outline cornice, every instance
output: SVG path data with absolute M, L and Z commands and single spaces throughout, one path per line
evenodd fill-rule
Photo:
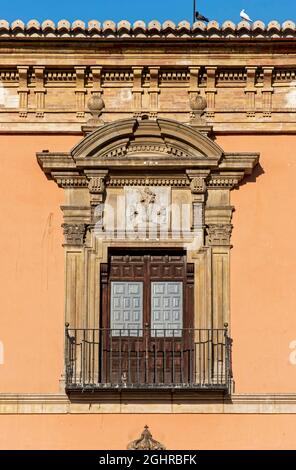
M 261 21 L 255 21 L 251 26 L 248 22 L 242 21 L 236 24 L 228 20 L 220 25 L 217 21 L 213 20 L 206 24 L 199 21 L 192 24 L 188 21 L 184 20 L 177 24 L 169 20 L 162 23 L 156 20 L 151 21 L 147 24 L 140 19 L 132 24 L 128 20 L 123 20 L 116 23 L 111 20 L 107 20 L 102 23 L 96 20 L 91 20 L 87 24 L 83 21 L 77 20 L 72 23 L 66 20 L 61 20 L 56 23 L 50 20 L 46 20 L 41 23 L 34 19 L 30 20 L 25 24 L 22 20 L 18 19 L 10 23 L 5 20 L 0 20 L 0 38 L 29 38 L 37 40 L 41 38 L 58 38 L 62 40 L 70 38 L 77 38 L 81 39 L 86 38 L 104 39 L 109 38 L 123 39 L 130 38 L 134 39 L 157 38 L 165 39 L 184 38 L 211 39 L 246 39 L 250 38 L 255 39 L 288 39 L 296 37 L 296 28 L 295 23 L 291 20 L 287 20 L 281 24 L 275 20 L 271 21 L 267 24 Z
M 213 393 L 187 393 L 152 393 L 148 396 L 140 392 L 135 392 L 131 395 L 127 392 L 117 392 L 113 394 L 103 392 L 97 395 L 81 395 L 70 400 L 65 393 L 53 394 L 22 394 L 4 393 L 0 394 L 0 415 L 9 414 L 13 415 L 38 414 L 99 414 L 130 413 L 187 414 L 258 414 L 262 415 L 296 414 L 296 393 L 278 394 L 255 394 L 233 394 L 231 398 Z

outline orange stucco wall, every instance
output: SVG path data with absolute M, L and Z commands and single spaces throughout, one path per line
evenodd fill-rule
M 234 339 L 233 362 L 237 392 L 294 392 L 296 388 L 296 366 L 289 361 L 291 342 L 296 339 L 296 291 L 294 283 L 296 268 L 296 219 L 295 215 L 296 195 L 295 179 L 296 163 L 294 152 L 296 136 L 220 136 L 217 142 L 227 151 L 257 151 L 261 153 L 260 166 L 255 175 L 250 177 L 248 182 L 232 192 L 232 202 L 235 206 L 232 259 L 231 266 L 231 287 L 232 335 Z M 28 392 L 37 393 L 58 391 L 63 359 L 64 262 L 62 245 L 63 239 L 61 226 L 62 220 L 60 206 L 63 202 L 63 192 L 53 181 L 47 181 L 36 160 L 35 152 L 45 149 L 61 151 L 68 150 L 79 140 L 79 136 L 0 136 L 1 182 L 2 189 L 0 203 L 1 222 L 0 239 L 1 247 L 0 284 L 1 311 L 0 322 L 0 340 L 4 345 L 4 364 L 0 366 L 1 392 Z
M 235 207 L 231 272 L 231 334 L 234 339 L 233 364 L 237 392 L 287 393 L 296 391 L 296 366 L 290 363 L 290 343 L 296 339 L 296 291 L 295 284 L 296 262 L 296 219 L 295 215 L 296 197 L 295 175 L 296 161 L 294 154 L 296 136 L 276 136 L 220 136 L 217 141 L 227 151 L 255 151 L 261 153 L 260 167 L 247 183 L 232 192 L 232 202 Z M 36 160 L 35 152 L 45 149 L 61 151 L 69 150 L 80 138 L 76 136 L 0 136 L 1 189 L 0 208 L 1 219 L 0 238 L 1 247 L 0 284 L 1 311 L 0 320 L 0 340 L 4 345 L 4 364 L 0 366 L 0 393 L 53 393 L 59 391 L 59 380 L 63 366 L 64 298 L 64 265 L 60 206 L 63 202 L 63 192 L 53 181 L 47 181 Z M 144 425 L 149 424 L 155 437 L 170 449 L 245 448 L 294 448 L 295 415 L 134 415 L 125 415 L 1 415 L 0 420 L 0 448 L 68 448 L 99 449 L 124 448 L 129 441 L 138 437 Z M 177 431 L 186 428 L 186 434 Z
M 291 365 L 289 344 L 296 339 L 296 291 L 295 287 L 296 267 L 296 246 L 295 242 L 296 224 L 295 210 L 296 204 L 296 188 L 295 184 L 296 164 L 295 152 L 296 136 L 233 136 L 219 138 L 219 144 L 227 151 L 257 151 L 261 152 L 260 165 L 254 175 L 248 178 L 248 182 L 232 192 L 232 203 L 236 209 L 233 221 L 234 226 L 231 271 L 231 313 L 232 335 L 234 339 L 233 360 L 237 392 L 296 392 L 296 365 Z
M 128 443 L 138 438 L 145 424 L 149 424 L 154 436 L 170 450 L 177 449 L 197 450 L 218 449 L 295 449 L 295 436 L 296 416 L 278 415 L 265 415 L 261 416 L 247 415 L 153 415 L 146 416 L 136 415 L 50 415 L 30 416 L 22 415 L 20 416 L 2 416 L 0 423 L 0 449 L 81 449 L 85 450 L 98 449 L 126 449 Z
M 29 136 L 0 136 L 1 189 L 0 207 L 1 219 L 0 240 L 1 248 L 0 283 L 1 314 L 0 319 L 0 339 L 4 346 L 4 364 L 0 366 L 0 392 L 57 392 L 62 368 L 63 358 L 63 330 L 64 282 L 62 220 L 60 206 L 63 202 L 63 192 L 53 181 L 47 181 L 36 160 L 36 152 L 45 149 L 63 151 L 72 147 L 78 139 L 77 137 Z

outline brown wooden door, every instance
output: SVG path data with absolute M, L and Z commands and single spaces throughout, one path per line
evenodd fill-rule
M 104 266 L 106 274 L 102 297 L 102 335 L 101 342 L 104 352 L 102 362 L 102 378 L 103 382 L 130 386 L 163 385 L 190 382 L 192 378 L 193 346 L 193 302 L 192 265 L 187 265 L 185 252 L 154 252 L 138 251 L 133 253 L 115 252 L 110 254 L 108 267 Z

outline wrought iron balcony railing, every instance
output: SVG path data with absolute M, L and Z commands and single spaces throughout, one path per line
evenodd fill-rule
M 229 337 L 227 328 L 223 329 L 164 329 L 152 330 L 147 328 L 139 329 L 70 329 L 66 326 L 66 387 L 67 391 L 110 389 L 178 389 L 222 390 L 230 393 L 232 379 L 231 364 L 231 347 L 232 341 Z

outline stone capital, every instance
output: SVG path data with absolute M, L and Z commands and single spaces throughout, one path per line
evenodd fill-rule
M 73 223 L 65 223 L 61 225 L 64 230 L 65 241 L 65 245 L 83 246 L 86 232 L 86 224 L 81 223 L 77 224 Z
M 229 246 L 233 227 L 232 224 L 210 224 L 206 226 L 207 237 L 207 241 L 208 245 L 213 246 Z

